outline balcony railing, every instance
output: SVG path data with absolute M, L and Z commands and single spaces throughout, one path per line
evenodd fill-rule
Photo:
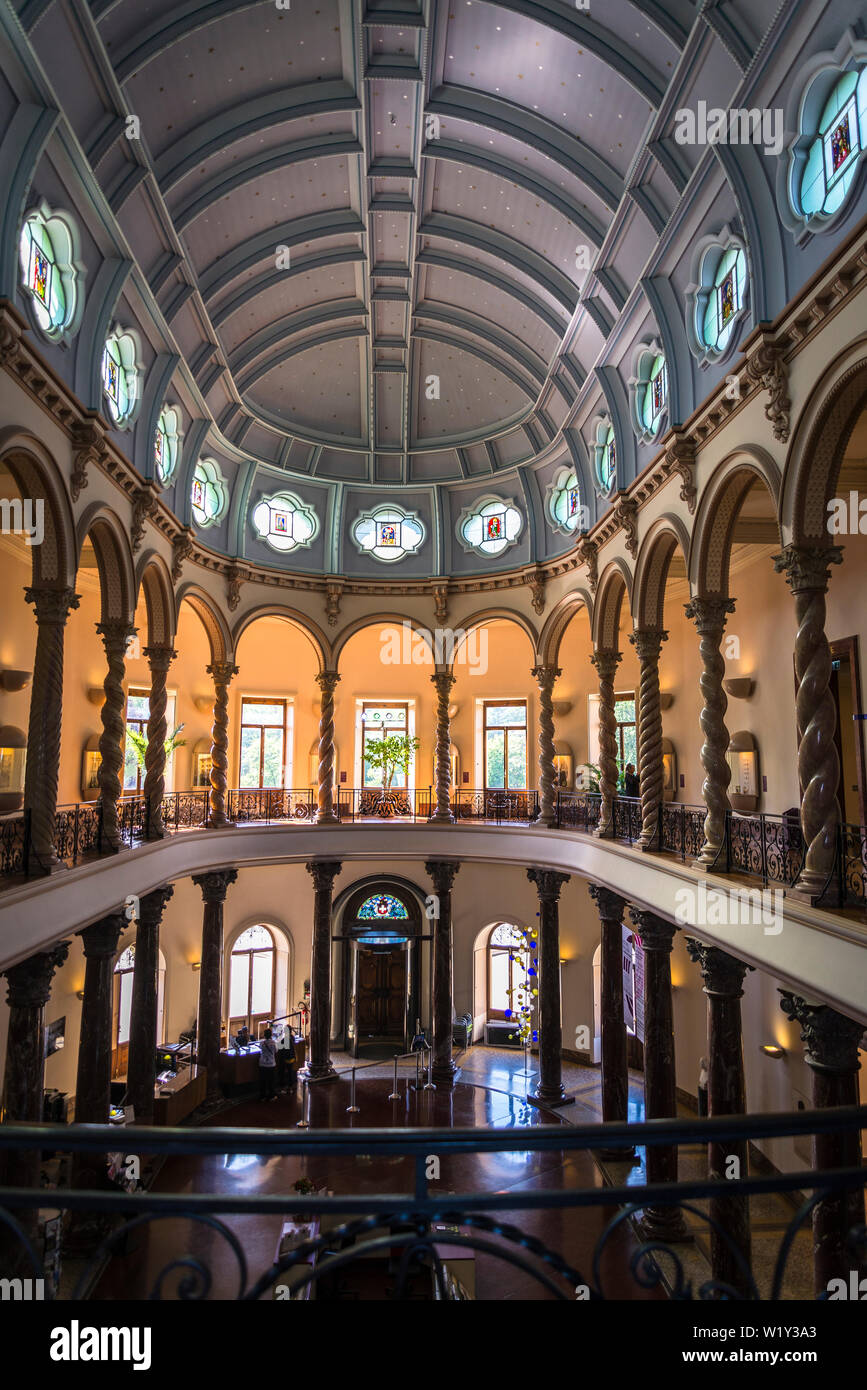
M 69 1299 L 84 1298 L 112 1255 L 125 1250 L 127 1237 L 166 1217 L 191 1223 L 177 1229 L 169 1262 L 149 1277 L 148 1298 L 203 1299 L 229 1271 L 235 1300 L 255 1300 L 292 1274 L 293 1295 L 368 1256 L 398 1250 L 404 1253 L 393 1298 L 408 1297 L 409 1266 L 429 1271 L 433 1297 L 444 1297 L 442 1264 L 434 1247 L 445 1239 L 435 1223 L 449 1222 L 448 1245 L 479 1251 L 521 1271 L 553 1297 L 573 1302 L 579 1285 L 591 1300 L 629 1297 L 624 1285 L 631 1276 L 637 1291 L 666 1283 L 673 1298 L 775 1300 L 787 1295 L 788 1262 L 798 1231 L 808 1231 L 814 1209 L 824 1201 L 825 1231 L 833 1231 L 834 1257 L 855 1268 L 865 1252 L 864 1203 L 867 1168 L 840 1168 L 646 1185 L 575 1185 L 447 1193 L 428 1188 L 429 1156 L 436 1152 L 442 1168 L 468 1154 L 484 1155 L 558 1153 L 565 1158 L 583 1151 L 731 1143 L 816 1134 L 843 1136 L 867 1127 L 867 1106 L 802 1112 L 584 1125 L 462 1129 L 271 1129 L 0 1125 L 0 1150 L 39 1148 L 49 1151 L 103 1153 L 131 1150 L 164 1156 L 255 1155 L 269 1159 L 329 1158 L 348 1160 L 362 1153 L 376 1161 L 404 1157 L 405 1167 L 390 1168 L 394 1192 L 348 1191 L 304 1197 L 287 1191 L 270 1194 L 217 1191 L 135 1192 L 0 1187 L 0 1217 L 18 1245 L 18 1271 L 25 1277 L 45 1278 L 45 1298 L 59 1296 L 26 1233 L 30 1213 L 46 1204 L 103 1226 Z M 708 1233 L 713 1232 L 730 1256 L 739 1288 L 708 1279 L 696 1288 L 683 1265 L 683 1247 L 628 1236 L 627 1221 L 649 1206 L 678 1208 Z M 799 1204 L 773 1252 L 770 1238 L 762 1242 L 761 1286 L 734 1239 L 717 1203 L 789 1193 Z M 220 1219 L 255 1214 L 284 1218 L 291 1213 L 301 1221 L 352 1213 L 350 1219 L 257 1269 L 250 1269 L 244 1224 Z M 570 1236 L 569 1214 L 590 1208 L 608 1208 L 591 1259 L 579 1267 Z M 559 1249 L 550 1248 L 527 1229 L 534 1212 L 559 1211 Z M 183 1265 L 188 1275 L 168 1294 L 169 1275 Z

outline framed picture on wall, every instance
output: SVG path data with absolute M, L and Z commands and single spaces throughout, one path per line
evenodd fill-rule
M 209 752 L 196 752 L 193 757 L 193 786 L 197 788 L 209 786 L 212 767 L 212 759 Z

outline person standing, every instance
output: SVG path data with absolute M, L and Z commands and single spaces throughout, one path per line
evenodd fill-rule
M 634 764 L 628 763 L 625 768 L 624 779 L 624 795 L 627 797 L 637 798 L 640 793 L 639 779 L 636 773 Z
M 276 1074 L 276 1046 L 273 1040 L 272 1030 L 267 1028 L 259 1044 L 260 1049 L 259 1068 L 259 1099 L 264 1100 L 276 1100 L 275 1086 Z

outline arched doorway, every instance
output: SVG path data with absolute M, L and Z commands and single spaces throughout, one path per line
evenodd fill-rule
M 257 1037 L 257 1024 L 273 1018 L 275 1010 L 275 945 L 273 933 L 263 923 L 247 927 L 236 940 L 231 950 L 229 980 L 229 1035 L 233 1035 L 245 1024 L 253 1038 Z
M 112 1080 L 126 1077 L 127 1071 L 131 1021 L 131 1013 L 135 960 L 135 944 L 133 943 L 119 954 L 114 969 L 113 989 Z M 164 1037 L 164 1021 L 166 962 L 161 948 L 158 954 L 157 1030 L 158 1044 Z
M 365 884 L 350 895 L 343 915 L 344 1047 L 354 1056 L 407 1051 L 419 1010 L 419 988 L 421 913 L 414 895 L 386 881 Z

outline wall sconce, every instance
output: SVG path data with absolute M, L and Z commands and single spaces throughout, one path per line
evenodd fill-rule
M 751 677 L 740 677 L 727 679 L 723 681 L 723 686 L 726 692 L 730 697 L 740 699 L 749 699 L 751 696 L 755 687 L 755 680 Z
M 0 687 L 11 694 L 24 689 L 31 679 L 32 672 L 8 668 L 0 670 Z
M 193 696 L 193 702 L 198 711 L 204 714 L 208 714 L 213 712 L 214 704 L 214 697 L 206 695 L 204 696 Z
M 785 1049 L 775 1044 L 767 1044 L 760 1047 L 760 1051 L 766 1056 L 773 1059 L 778 1060 L 785 1058 L 786 1054 Z
M 105 696 L 104 688 L 100 686 L 88 687 L 86 692 L 89 702 L 95 706 L 100 707 L 104 704 Z
M 666 710 L 670 708 L 674 701 L 674 694 L 670 692 L 661 692 L 659 697 L 661 710 Z
M 76 996 L 80 1001 L 84 1001 L 84 990 L 83 989 L 76 991 Z
M 553 712 L 557 718 L 561 718 L 567 715 L 573 709 L 573 701 L 564 699 L 560 699 L 552 701 Z
M 197 971 L 201 969 L 201 961 L 195 961 L 190 963 L 192 971 Z

